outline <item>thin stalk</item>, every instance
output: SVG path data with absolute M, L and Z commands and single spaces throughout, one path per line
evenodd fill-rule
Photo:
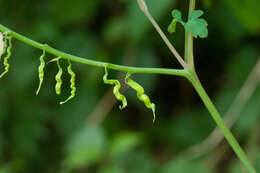
M 232 128 L 232 127 L 236 121 L 244 107 L 253 94 L 259 83 L 258 79 L 260 76 L 260 57 L 257 63 L 250 74 L 245 82 L 239 91 L 233 102 L 228 110 L 225 114 L 224 116 L 224 120 L 228 128 Z M 201 143 L 194 146 L 187 150 L 187 153 L 192 153 L 193 157 L 198 157 L 212 150 L 218 146 L 220 144 L 224 137 L 221 132 L 219 128 L 215 128 L 213 132 L 203 141 Z
M 184 59 L 186 63 L 187 63 L 190 70 L 195 70 L 194 63 L 193 46 L 193 39 L 192 32 L 185 32 L 185 52 Z M 189 14 L 190 14 L 195 10 L 195 6 L 196 2 L 195 0 L 190 0 L 189 10 Z
M 187 64 L 188 62 L 188 70 L 190 75 L 188 76 L 188 80 L 190 81 L 200 97 L 213 118 L 217 125 L 221 130 L 226 139 L 238 157 L 248 170 L 251 173 L 256 173 L 256 171 L 252 165 L 248 158 L 231 132 L 227 127 L 225 123 L 220 115 L 209 97 L 206 92 L 197 76 L 194 65 L 193 44 L 193 37 L 191 32 L 186 32 L 185 35 L 185 60 Z M 191 14 L 195 9 L 196 0 L 190 0 L 189 9 L 189 14 Z
M 160 27 L 154 19 L 150 13 L 147 6 L 145 2 L 145 0 L 137 0 L 138 3 L 140 8 L 152 24 L 159 34 L 163 40 L 166 44 L 170 51 L 171 51 L 178 61 L 182 66 L 185 70 L 187 68 L 187 64 L 186 63 L 174 47 L 168 39 Z
M 0 31 L 3 32 L 7 32 L 9 36 L 18 40 L 26 44 L 41 50 L 45 50 L 45 52 L 49 53 L 58 57 L 63 57 L 61 58 L 66 59 L 75 62 L 92 66 L 103 68 L 106 66 L 109 69 L 126 72 L 133 74 L 137 73 L 148 74 L 158 74 L 173 75 L 185 77 L 187 76 L 187 71 L 185 70 L 172 69 L 162 68 L 149 68 L 135 67 L 120 65 L 99 61 L 92 60 L 83 58 L 66 53 L 53 48 L 50 46 L 46 44 L 42 44 L 28 38 L 15 32 L 4 26 L 0 24 Z
M 226 139 L 231 146 L 234 151 L 238 157 L 244 165 L 248 170 L 249 173 L 256 173 L 256 171 L 249 160 L 245 153 L 242 149 L 237 141 L 230 131 L 227 127 L 225 123 L 217 110 L 206 92 L 202 85 L 197 77 L 191 74 L 190 75 L 188 78 L 189 80 L 190 81 L 200 97 L 217 125 L 221 130 Z

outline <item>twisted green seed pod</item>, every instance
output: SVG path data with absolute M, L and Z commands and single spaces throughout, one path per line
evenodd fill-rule
M 43 50 L 43 52 L 41 56 L 40 57 L 40 64 L 38 68 L 39 85 L 39 86 L 36 92 L 36 95 L 38 95 L 42 85 L 43 84 L 44 76 L 45 61 L 44 60 L 45 54 L 45 50 Z
M 134 81 L 130 78 L 131 74 L 128 73 L 126 76 L 126 83 L 137 92 L 137 96 L 139 100 L 143 101 L 146 107 L 152 110 L 154 119 L 153 120 L 154 123 L 156 117 L 155 114 L 155 104 L 150 102 L 150 101 L 149 97 L 145 94 L 144 93 L 144 88 L 136 82 Z
M 55 90 L 57 95 L 60 95 L 61 93 L 62 79 L 61 79 L 63 71 L 60 65 L 59 61 L 60 57 L 57 59 L 57 62 L 58 72 L 55 77 L 56 81 L 56 83 Z
M 8 73 L 10 67 L 10 63 L 9 65 L 8 61 L 11 56 L 12 42 L 12 38 L 10 37 L 5 38 L 8 40 L 7 54 L 5 58 L 4 57 L 4 62 L 3 63 L 5 67 L 5 70 L 0 76 L 1 79 L 6 73 Z
M 71 93 L 70 97 L 69 97 L 64 101 L 59 103 L 62 104 L 63 104 L 67 102 L 73 98 L 75 97 L 76 90 L 75 83 L 75 73 L 73 72 L 71 66 L 72 68 L 72 65 L 70 61 L 68 60 L 69 65 L 68 66 L 67 70 L 68 72 L 71 76 L 70 83 L 71 83 L 70 87 L 71 89 Z
M 0 62 L 1 60 L 2 55 L 5 53 L 5 40 L 7 39 L 4 38 L 4 34 L 0 32 Z
M 0 62 L 2 57 L 5 53 L 8 45 L 8 38 L 7 40 L 8 34 L 8 32 L 4 32 L 6 33 L 0 33 L 0 43 L 1 41 L 0 48 Z
M 113 89 L 113 92 L 117 100 L 121 101 L 122 103 L 123 104 L 118 107 L 121 109 L 121 110 L 125 108 L 127 106 L 127 102 L 126 98 L 122 93 L 121 95 L 120 90 L 121 86 L 119 81 L 117 80 L 112 80 L 107 79 L 108 75 L 108 72 L 106 66 L 105 68 L 105 73 L 103 77 L 103 80 L 105 84 L 115 85 Z

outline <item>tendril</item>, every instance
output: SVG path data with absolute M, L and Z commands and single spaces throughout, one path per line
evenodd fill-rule
M 121 110 L 127 106 L 127 101 L 125 96 L 120 93 L 120 90 L 121 86 L 119 81 L 117 80 L 109 80 L 107 79 L 108 73 L 106 66 L 105 69 L 105 75 L 103 76 L 103 80 L 105 84 L 115 85 L 113 89 L 113 92 L 117 100 L 121 101 L 122 103 L 123 104 L 118 107 L 121 109 Z
M 36 95 L 38 95 L 40 90 L 43 83 L 44 77 L 45 59 L 44 61 L 45 54 L 45 50 L 44 48 L 42 55 L 40 57 L 40 64 L 38 68 L 39 85 L 39 86 L 36 92 Z
M 59 57 L 58 56 L 57 61 L 58 72 L 55 77 L 56 81 L 56 83 L 55 90 L 57 95 L 60 95 L 61 93 L 62 79 L 61 79 L 63 71 L 60 65 L 59 60 L 61 57 Z
M 155 122 L 155 117 L 156 119 L 155 112 L 155 104 L 150 102 L 150 100 L 148 96 L 144 93 L 144 88 L 136 82 L 134 81 L 130 78 L 131 74 L 129 72 L 126 76 L 126 83 L 137 92 L 137 96 L 139 100 L 143 101 L 146 107 L 152 110 L 153 114 L 153 122 Z
M 71 91 L 71 95 L 64 101 L 59 103 L 62 104 L 63 104 L 67 102 L 73 98 L 75 97 L 76 90 L 75 83 L 75 74 L 72 69 L 72 67 L 71 69 L 72 65 L 70 61 L 68 59 L 69 66 L 68 64 L 67 70 L 68 72 L 71 76 L 70 83 L 72 84 L 70 85 Z
M 8 61 L 11 56 L 12 42 L 12 38 L 7 36 L 6 37 L 5 43 L 7 43 L 7 39 L 8 41 L 7 54 L 5 58 L 4 57 L 4 61 L 3 63 L 5 67 L 5 70 L 0 76 L 1 79 L 6 73 L 8 73 L 10 66 L 10 65 Z

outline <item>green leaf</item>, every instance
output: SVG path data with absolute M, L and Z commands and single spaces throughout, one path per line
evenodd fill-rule
M 192 35 L 197 38 L 199 36 L 201 38 L 206 38 L 208 35 L 207 23 L 206 20 L 199 18 L 199 17 L 203 15 L 203 11 L 199 10 L 196 10 L 189 15 L 189 19 L 187 23 L 185 24 L 185 28 L 186 32 L 192 32 Z
M 173 19 L 171 23 L 168 27 L 168 31 L 170 34 L 174 33 L 176 28 L 177 20 Z
M 201 17 L 204 13 L 204 12 L 200 10 L 196 10 L 192 12 L 189 16 L 189 20 L 191 20 Z
M 172 13 L 173 18 L 174 18 L 178 21 L 182 21 L 182 15 L 180 11 L 178 10 L 173 10 Z
M 173 10 L 172 13 L 173 20 L 172 21 L 168 27 L 168 32 L 171 34 L 175 32 L 177 22 L 181 23 L 183 25 L 186 23 L 183 21 L 181 12 L 178 10 Z

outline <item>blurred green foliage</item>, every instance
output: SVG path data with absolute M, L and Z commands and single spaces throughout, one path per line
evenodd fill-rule
M 63 96 L 55 96 L 55 81 L 56 67 L 55 63 L 51 63 L 46 66 L 45 81 L 39 96 L 35 96 L 38 82 L 37 74 L 38 60 L 41 52 L 19 42 L 13 41 L 13 54 L 10 61 L 11 67 L 7 76 L 0 80 L 0 173 L 23 173 L 37 172 L 52 173 L 56 172 L 139 173 L 153 173 L 224 172 L 236 173 L 242 170 L 241 166 L 229 148 L 224 151 L 225 142 L 214 152 L 209 153 L 204 157 L 190 160 L 181 155 L 185 149 L 205 139 L 215 126 L 208 113 L 188 82 L 183 79 L 165 76 L 133 75 L 134 79 L 143 86 L 153 102 L 157 104 L 157 120 L 153 125 L 151 112 L 145 108 L 137 99 L 134 91 L 124 91 L 130 104 L 125 110 L 121 111 L 117 108 L 120 103 L 113 104 L 114 100 L 111 90 L 102 82 L 103 70 L 77 64 L 72 64 L 77 76 L 76 85 L 78 89 L 75 99 L 65 105 L 59 106 L 59 101 L 65 99 L 70 94 L 69 81 L 69 75 L 64 74 Z M 99 0 L 76 0 L 72 1 L 52 0 L 39 1 L 27 0 L 0 0 L 0 23 L 35 40 L 49 44 L 66 52 L 88 58 L 121 64 L 152 67 L 178 67 L 176 62 L 152 26 L 138 8 L 136 1 L 124 0 L 103 1 Z M 199 72 L 202 82 L 222 114 L 226 112 L 236 94 L 260 56 L 260 23 L 259 0 L 221 0 L 217 1 L 203 0 L 197 6 L 205 12 L 204 18 L 209 22 L 209 38 L 195 41 L 195 48 L 196 66 Z M 233 131 L 254 162 L 258 171 L 260 171 L 259 136 L 252 135 L 259 131 L 260 115 L 260 91 L 258 87 L 253 96 L 247 104 L 236 124 Z M 171 10 L 176 9 L 181 9 L 184 15 L 187 10 L 188 1 L 174 0 L 147 0 L 151 12 L 165 32 L 171 19 Z M 182 28 L 177 28 L 178 33 L 173 35 L 167 35 L 179 51 L 183 51 L 184 39 L 184 32 Z M 90 121 L 90 117 L 95 115 L 94 119 L 99 121 L 98 126 Z M 112 71 L 111 76 L 120 78 L 118 73 Z M 221 159 L 215 159 L 222 152 Z M 55 58 L 47 54 L 47 59 Z M 93 114 L 94 110 L 98 110 L 99 114 Z M 61 63 L 64 69 L 67 64 Z M 4 66 L 0 64 L 1 72 Z M 107 93 L 112 96 L 106 98 Z

